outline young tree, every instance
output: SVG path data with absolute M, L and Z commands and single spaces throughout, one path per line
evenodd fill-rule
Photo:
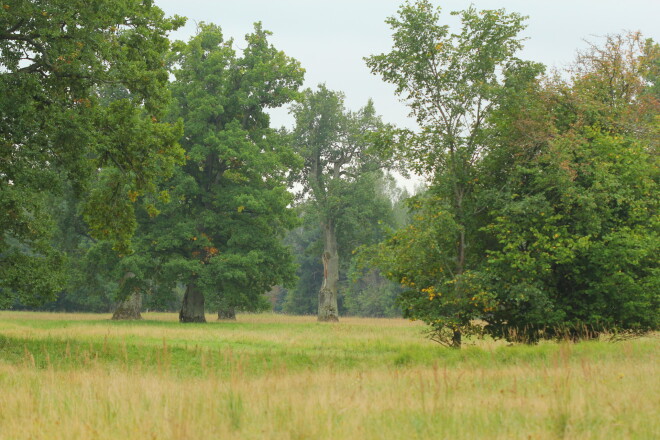
M 478 225 L 474 218 L 485 209 L 477 196 L 480 160 L 488 143 L 486 121 L 498 102 L 502 72 L 515 61 L 514 54 L 522 47 L 518 34 L 523 28 L 523 17 L 500 10 L 478 11 L 471 7 L 459 14 L 463 25 L 459 33 L 453 35 L 448 27 L 440 24 L 440 11 L 427 0 L 404 3 L 397 15 L 386 20 L 393 30 L 394 45 L 391 52 L 367 58 L 367 64 L 373 72 L 396 86 L 396 93 L 406 101 L 421 128 L 418 133 L 406 133 L 401 152 L 416 172 L 428 174 L 432 180 L 429 194 L 416 199 L 412 206 L 420 211 L 409 228 L 388 242 L 387 274 L 410 289 L 402 297 L 403 312 L 411 318 L 422 319 L 432 326 L 435 337 L 456 347 L 460 347 L 462 333 L 472 331 L 471 321 L 476 315 L 469 303 L 468 286 L 480 257 L 477 253 Z
M 348 209 L 357 209 L 349 201 L 352 192 L 369 173 L 375 172 L 383 166 L 380 160 L 371 150 L 373 143 L 372 135 L 383 129 L 384 125 L 376 114 L 371 100 L 358 113 L 345 110 L 342 94 L 329 90 L 322 84 L 317 91 L 306 90 L 300 102 L 295 105 L 293 110 L 296 120 L 296 125 L 293 133 L 295 148 L 305 161 L 300 180 L 303 187 L 302 196 L 309 196 L 321 229 L 323 248 L 321 259 L 323 263 L 323 283 L 319 291 L 318 321 L 338 321 L 338 290 L 340 263 L 340 252 L 338 242 L 338 233 L 347 232 L 339 229 L 338 221 Z
M 131 0 L 120 3 L 104 0 L 93 3 L 63 0 L 45 2 L 7 2 L 0 10 L 0 169 L 0 302 L 4 307 L 17 298 L 24 303 L 38 303 L 52 298 L 61 288 L 65 279 L 60 255 L 52 248 L 49 237 L 54 225 L 46 208 L 48 193 L 60 190 L 66 180 L 81 194 L 85 193 L 86 218 L 95 236 L 113 240 L 117 248 L 126 250 L 135 226 L 132 199 L 153 190 L 153 177 L 171 172 L 174 163 L 183 156 L 179 145 L 180 127 L 159 122 L 168 99 L 165 59 L 169 49 L 168 33 L 184 23 L 182 18 L 165 19 L 163 12 L 149 2 Z M 106 106 L 100 101 L 99 90 L 109 84 L 127 90 L 127 96 Z M 99 183 L 86 189 L 90 181 Z
M 219 26 L 201 24 L 198 33 L 186 44 L 178 43 L 172 92 L 177 101 L 171 116 L 182 118 L 185 123 L 184 146 L 188 162 L 174 176 L 169 189 L 171 203 L 158 205 L 163 214 L 151 219 L 146 236 L 155 253 L 162 276 L 172 286 L 177 282 L 187 285 L 180 314 L 180 322 L 204 322 L 204 300 L 209 299 L 218 310 L 221 318 L 231 316 L 236 307 L 252 309 L 259 306 L 262 295 L 276 285 L 287 285 L 293 280 L 294 266 L 289 252 L 282 243 L 283 233 L 295 225 L 297 218 L 290 207 L 293 198 L 287 190 L 288 173 L 299 166 L 299 160 L 292 150 L 284 133 L 271 129 L 266 109 L 280 107 L 295 98 L 304 73 L 297 62 L 268 43 L 269 33 L 256 24 L 253 33 L 246 35 L 246 46 L 241 55 L 235 53 L 233 39 L 225 40 Z

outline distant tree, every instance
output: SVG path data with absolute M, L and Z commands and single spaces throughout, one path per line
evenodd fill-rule
M 305 162 L 301 175 L 302 195 L 310 198 L 310 212 L 318 219 L 323 243 L 321 258 L 323 265 L 323 283 L 319 290 L 318 311 L 318 321 L 338 321 L 338 290 L 340 263 L 339 234 L 350 234 L 353 229 L 348 225 L 342 227 L 338 221 L 352 222 L 359 221 L 359 217 L 350 215 L 350 210 L 359 210 L 359 206 L 350 201 L 355 190 L 361 188 L 361 182 L 371 174 L 379 172 L 383 165 L 382 159 L 373 153 L 373 135 L 386 128 L 377 115 L 371 101 L 357 113 L 345 110 L 343 94 L 329 90 L 322 84 L 317 91 L 306 90 L 300 102 L 295 104 L 293 111 L 296 121 L 293 137 L 296 150 L 303 158 Z
M 398 187 L 395 179 L 390 174 L 376 180 L 373 193 L 362 193 L 366 197 L 360 202 L 355 199 L 356 205 L 368 215 L 359 215 L 354 225 L 355 230 L 364 232 L 356 234 L 358 239 L 347 246 L 352 251 L 346 257 L 345 271 L 347 279 L 343 293 L 343 306 L 347 314 L 356 316 L 379 317 L 401 317 L 401 311 L 396 299 L 402 292 L 400 284 L 390 280 L 380 271 L 372 253 L 391 231 L 409 224 L 406 201 L 410 196 L 406 190 Z
M 293 281 L 294 267 L 290 252 L 282 243 L 283 234 L 295 225 L 297 220 L 290 206 L 293 196 L 286 190 L 289 171 L 299 166 L 299 159 L 294 153 L 285 134 L 271 128 L 267 109 L 281 106 L 296 98 L 304 73 L 297 62 L 268 43 L 269 33 L 256 24 L 253 33 L 246 35 L 246 46 L 241 55 L 235 53 L 233 39 L 225 40 L 219 26 L 201 24 L 198 33 L 187 43 L 177 43 L 172 93 L 176 100 L 171 117 L 182 118 L 185 124 L 184 140 L 187 162 L 167 185 L 170 203 L 160 203 L 157 208 L 163 212 L 145 223 L 145 243 L 149 245 L 157 262 L 158 283 L 173 288 L 178 282 L 186 286 L 180 317 L 181 322 L 205 322 L 204 308 L 206 299 L 219 311 L 219 318 L 233 318 L 235 308 L 255 309 L 265 304 L 263 294 L 276 285 L 288 285 Z
M 88 225 L 84 221 L 81 214 L 81 200 L 71 187 L 63 189 L 62 193 L 51 195 L 49 205 L 49 210 L 56 224 L 52 239 L 52 246 L 65 256 L 63 263 L 66 276 L 66 282 L 54 303 L 47 303 L 45 307 L 71 311 L 111 312 L 114 303 L 118 280 L 113 276 L 112 271 L 119 259 L 117 252 L 112 249 L 112 243 L 108 241 L 98 240 L 91 236 Z
M 175 162 L 182 157 L 179 145 L 180 127 L 160 122 L 168 98 L 165 59 L 169 49 L 168 33 L 185 23 L 182 18 L 165 19 L 163 12 L 149 2 L 130 0 L 121 3 L 103 0 L 91 3 L 55 0 L 47 2 L 8 2 L 0 10 L 0 157 L 0 305 L 5 306 L 18 299 L 25 304 L 37 304 L 53 298 L 66 282 L 61 255 L 53 249 L 49 240 L 54 224 L 46 208 L 48 194 L 61 188 L 66 180 L 84 197 L 85 216 L 93 236 L 113 240 L 117 249 L 128 250 L 128 241 L 135 227 L 132 199 L 150 193 L 154 176 L 170 173 Z M 108 84 L 119 85 L 127 91 L 127 97 L 103 106 L 98 91 Z
M 284 301 L 282 305 L 282 311 L 289 314 L 308 315 L 316 314 L 318 310 L 318 289 L 323 281 L 323 266 L 322 261 L 319 257 L 323 250 L 323 244 L 320 226 L 311 202 L 307 201 L 300 204 L 296 207 L 302 220 L 302 224 L 288 233 L 285 241 L 294 256 L 297 266 L 297 281 L 294 287 L 286 290 Z
M 362 175 L 346 186 L 351 190 L 341 193 L 342 209 L 338 211 L 335 221 L 337 226 L 337 244 L 340 263 L 338 289 L 338 312 L 352 315 L 373 316 L 391 315 L 396 308 L 393 302 L 397 289 L 395 284 L 379 275 L 377 271 L 367 260 L 358 264 L 356 260 L 357 252 L 361 247 L 373 245 L 384 238 L 385 229 L 395 227 L 395 216 L 392 197 L 402 196 L 393 178 L 377 170 Z M 323 237 L 316 202 L 311 198 L 298 205 L 299 214 L 304 223 L 287 235 L 287 242 L 291 247 L 299 266 L 297 273 L 298 281 L 295 288 L 286 292 L 285 301 L 282 307 L 284 312 L 299 314 L 312 314 L 318 312 L 318 289 L 323 280 L 323 261 L 318 257 L 323 251 Z

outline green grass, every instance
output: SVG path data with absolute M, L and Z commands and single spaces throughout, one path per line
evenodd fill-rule
M 660 431 L 656 417 L 660 407 L 656 392 L 659 388 L 658 341 L 656 336 L 620 342 L 544 343 L 534 346 L 509 346 L 503 342 L 479 341 L 461 350 L 446 349 L 422 337 L 424 326 L 406 321 L 348 318 L 337 324 L 317 323 L 314 318 L 271 315 L 241 315 L 237 322 L 210 322 L 206 324 L 179 324 L 173 314 L 147 314 L 145 320 L 134 322 L 113 322 L 105 315 L 82 315 L 0 312 L 0 439 L 51 438 L 243 438 L 655 438 Z
M 36 368 L 84 368 L 91 362 L 112 367 L 125 365 L 145 371 L 166 365 L 170 372 L 187 376 L 197 376 L 212 372 L 226 375 L 239 361 L 247 374 L 259 374 L 282 367 L 289 370 L 329 368 L 356 369 L 387 368 L 440 365 L 469 368 L 487 365 L 506 365 L 527 364 L 536 366 L 551 365 L 569 349 L 571 362 L 579 362 L 584 359 L 617 361 L 626 358 L 632 349 L 636 356 L 652 356 L 657 348 L 656 339 L 644 339 L 631 343 L 592 342 L 577 344 L 542 343 L 534 346 L 508 346 L 502 343 L 476 343 L 461 350 L 446 349 L 423 338 L 421 328 L 415 325 L 391 328 L 376 326 L 376 335 L 371 323 L 379 320 L 363 321 L 367 323 L 327 324 L 312 322 L 214 322 L 182 325 L 175 322 L 151 319 L 134 322 L 120 322 L 97 318 L 88 320 L 44 319 L 27 318 L 0 321 L 0 359 L 17 365 L 33 358 Z

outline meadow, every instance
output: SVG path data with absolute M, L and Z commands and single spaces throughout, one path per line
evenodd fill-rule
M 109 315 L 0 312 L 0 439 L 333 439 L 660 439 L 660 369 L 658 365 L 659 341 L 657 335 L 619 342 L 543 343 L 533 346 L 509 345 L 500 341 L 479 341 L 461 350 L 446 349 L 424 338 L 422 324 L 396 319 L 343 318 L 339 324 L 316 323 L 315 318 L 267 314 L 239 315 L 237 322 L 217 322 L 209 314 L 207 324 L 178 324 L 176 315 L 148 313 L 139 322 L 113 322 Z

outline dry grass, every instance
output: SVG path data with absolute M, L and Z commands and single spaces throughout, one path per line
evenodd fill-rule
M 417 438 L 450 439 L 659 439 L 660 373 L 657 361 L 658 340 L 650 338 L 619 343 L 549 344 L 533 347 L 508 347 L 490 342 L 459 352 L 435 346 L 421 337 L 422 326 L 400 320 L 343 319 L 339 324 L 317 324 L 313 318 L 270 315 L 241 315 L 237 323 L 179 326 L 174 315 L 147 315 L 149 321 L 134 323 L 114 323 L 99 315 L 61 315 L 0 312 L 0 351 L 0 439 L 269 439 L 413 439 Z

